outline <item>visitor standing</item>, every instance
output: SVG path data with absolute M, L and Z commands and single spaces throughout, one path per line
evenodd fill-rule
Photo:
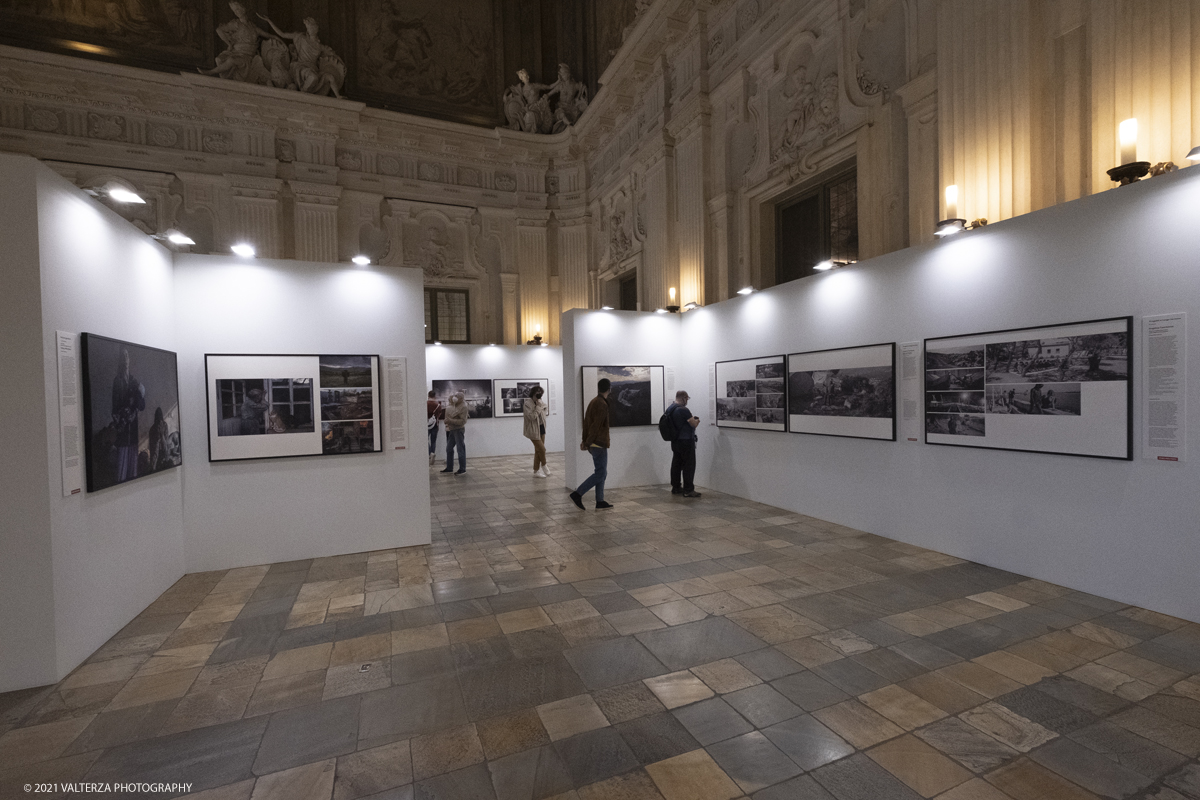
M 436 457 L 436 447 L 440 421 L 444 418 L 445 410 L 443 405 L 435 398 L 435 392 L 431 390 L 428 394 L 427 405 L 427 423 L 429 442 L 429 463 L 433 464 Z
M 670 474 L 673 494 L 691 498 L 697 498 L 702 495 L 694 490 L 694 477 L 696 465 L 696 447 L 697 437 L 694 431 L 699 424 L 699 418 L 693 415 L 687 405 L 690 398 L 686 391 L 681 390 L 676 393 L 675 401 L 665 410 L 676 433 L 675 438 L 670 442 L 673 454 Z
M 459 468 L 456 473 L 460 475 L 466 473 L 465 434 L 465 427 L 467 422 L 469 411 L 462 392 L 456 392 L 450 396 L 447 406 L 444 411 L 444 422 L 446 430 L 446 468 L 441 472 L 446 473 L 454 472 L 454 454 L 457 449 Z
M 610 509 L 613 505 L 604 501 L 604 484 L 607 473 L 608 450 L 610 445 L 608 397 L 612 386 L 609 379 L 599 379 L 597 386 L 598 394 L 589 404 L 585 412 L 583 427 L 583 435 L 580 449 L 590 453 L 593 459 L 594 471 L 569 497 L 578 508 L 583 509 L 582 495 L 595 487 L 596 493 L 596 510 Z
M 533 441 L 534 451 L 533 473 L 534 477 L 543 478 L 550 477 L 546 468 L 546 452 L 545 445 L 546 423 L 548 407 L 542 399 L 544 391 L 540 385 L 534 387 L 524 401 L 523 407 L 524 421 L 523 435 Z

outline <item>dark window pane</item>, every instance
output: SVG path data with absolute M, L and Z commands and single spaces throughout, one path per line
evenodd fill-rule
M 857 191 L 856 173 L 829 185 L 830 231 L 830 242 L 831 258 L 836 261 L 849 262 L 858 260 Z
M 637 274 L 634 272 L 619 279 L 619 310 L 636 311 L 638 299 Z
M 426 342 L 433 342 L 435 333 L 432 313 L 431 290 L 425 290 L 424 295 L 425 334 Z
M 824 237 L 821 222 L 821 193 L 803 199 L 783 209 L 780 215 L 780 243 L 781 249 L 777 282 L 781 283 L 797 279 L 812 274 L 812 267 L 825 258 Z

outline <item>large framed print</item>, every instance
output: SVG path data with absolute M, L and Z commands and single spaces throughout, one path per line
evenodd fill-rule
M 598 380 L 606 378 L 612 382 L 608 402 L 610 414 L 610 427 L 627 427 L 655 425 L 667 405 L 664 401 L 664 384 L 665 370 L 663 366 L 646 366 L 615 365 L 611 366 L 582 366 L 582 413 L 586 413 L 587 406 L 597 395 Z
M 895 441 L 896 437 L 895 390 L 895 343 L 880 344 L 789 354 L 787 358 L 788 386 L 788 428 L 790 432 Z
M 549 379 L 493 379 L 493 394 L 495 401 L 495 417 L 502 417 L 524 416 L 524 401 L 533 389 L 538 387 L 542 389 L 544 401 L 548 402 L 549 392 Z
M 925 435 L 926 443 L 1128 460 L 1132 458 L 1132 386 L 1129 375 L 1132 346 L 1132 320 L 1131 316 L 1085 322 L 1009 330 L 925 340 Z
M 85 457 L 87 490 L 93 492 L 182 465 L 177 358 L 173 352 L 83 332 L 81 339 Z
M 432 388 L 436 399 L 444 405 L 448 405 L 449 398 L 456 393 L 461 391 L 464 395 L 464 400 L 468 408 L 468 419 L 493 418 L 493 404 L 492 381 L 489 379 L 461 380 L 432 380 Z
M 787 395 L 786 360 L 784 355 L 717 362 L 715 363 L 716 426 L 786 432 Z
M 380 372 L 378 355 L 266 355 L 210 354 L 205 356 L 210 461 L 372 453 L 381 451 Z

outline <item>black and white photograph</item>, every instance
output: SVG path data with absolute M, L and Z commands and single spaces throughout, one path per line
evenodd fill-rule
M 984 391 L 955 392 L 926 392 L 926 410 L 931 413 L 968 412 L 985 413 Z
M 654 426 L 667 405 L 664 401 L 664 385 L 665 371 L 662 366 L 612 366 L 586 366 L 581 368 L 582 391 L 580 396 L 583 400 L 581 414 L 585 412 L 588 404 L 596 395 L 598 380 L 606 378 L 611 382 L 608 404 L 610 413 L 610 427 Z
M 722 422 L 757 422 L 756 412 L 757 408 L 755 397 L 728 397 L 716 399 L 716 409 L 718 424 Z
M 716 395 L 716 422 L 719 427 L 752 429 L 782 432 L 786 431 L 786 365 L 784 355 L 716 362 L 715 367 Z
M 995 384 L 1103 381 L 1124 381 L 1128 379 L 1128 336 L 1123 332 L 1116 333 L 1018 340 L 987 345 L 987 384 Z
M 925 405 L 926 443 L 1127 460 L 1132 458 L 1132 387 L 1130 377 L 1132 345 L 1132 317 L 1117 318 L 992 332 L 926 340 Z
M 448 404 L 450 396 L 458 392 L 462 392 L 467 406 L 469 419 L 485 419 L 493 417 L 493 404 L 492 381 L 488 379 L 460 379 L 456 380 L 432 380 L 432 389 L 435 394 L 435 398 L 444 405 Z
M 985 382 L 985 369 L 981 368 L 961 368 L 930 370 L 926 370 L 925 377 L 925 387 L 927 391 L 934 390 L 979 390 L 984 388 Z
M 507 417 L 524 416 L 524 401 L 534 389 L 540 387 L 543 393 L 542 399 L 548 406 L 550 402 L 549 389 L 549 380 L 544 378 L 538 379 L 525 379 L 495 379 L 492 382 L 495 401 L 494 417 Z
M 182 454 L 176 353 L 83 332 L 81 339 L 85 468 L 88 492 L 93 492 L 182 465 Z
M 371 420 L 373 415 L 373 393 L 371 389 L 322 389 L 320 393 L 321 411 L 321 422 L 334 421 Z
M 1079 416 L 1081 412 L 1081 383 L 1045 383 L 1027 384 L 989 385 L 986 391 L 987 414 L 1018 414 Z
M 218 436 L 249 436 L 312 433 L 314 429 L 313 387 L 311 378 L 239 378 L 217 380 L 218 412 Z
M 322 452 L 327 455 L 348 454 L 374 452 L 374 424 L 372 420 L 365 420 L 342 422 L 322 422 Z
M 342 387 L 371 387 L 374 376 L 373 367 L 370 356 L 342 355 L 320 356 L 320 384 L 322 389 Z
M 219 461 L 379 452 L 382 448 L 379 397 L 379 357 L 370 355 L 295 355 L 209 354 L 205 356 L 210 461 Z
M 930 433 L 953 436 L 970 436 L 981 437 L 985 435 L 986 427 L 986 416 L 977 414 L 937 413 L 926 414 L 926 432 Z
M 787 400 L 788 427 L 791 432 L 889 440 L 895 439 L 895 344 L 882 344 L 794 354 L 788 355 Z

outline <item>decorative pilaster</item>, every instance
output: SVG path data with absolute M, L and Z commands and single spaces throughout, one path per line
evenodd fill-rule
M 501 299 L 503 322 L 503 343 L 507 345 L 514 345 L 523 343 L 520 337 L 520 302 L 519 287 L 520 279 L 517 274 L 509 273 L 503 273 L 499 275 L 501 287 Z
M 936 70 L 931 70 L 913 80 L 898 90 L 908 122 L 908 173 L 909 243 L 915 245 L 933 241 L 936 224 L 941 218 L 941 188 L 938 183 L 939 150 L 938 145 L 938 102 Z
M 531 340 L 540 327 L 544 340 L 549 338 L 549 284 L 547 226 L 551 212 L 520 210 L 517 216 L 517 266 L 520 277 L 520 342 Z
M 342 187 L 308 183 L 293 180 L 288 182 L 294 198 L 294 249 L 296 259 L 307 261 L 338 262 L 338 205 Z
M 690 302 L 707 303 L 705 279 L 708 232 L 705 186 L 707 173 L 705 156 L 709 114 L 699 112 L 680 134 L 675 150 L 676 204 L 678 263 L 677 304 L 681 306 Z
M 229 226 L 225 233 L 226 247 L 241 240 L 254 245 L 259 257 L 272 258 L 280 257 L 279 222 L 279 195 L 283 182 L 278 179 L 227 174 L 230 185 L 230 204 Z
M 668 288 L 678 282 L 679 264 L 673 253 L 675 240 L 674 165 L 673 147 L 663 143 L 649 161 L 645 175 L 645 202 L 638 207 L 645 223 L 642 268 L 639 275 L 641 307 L 645 310 L 653 310 L 668 304 Z
M 589 278 L 589 231 L 592 218 L 586 214 L 565 218 L 557 216 L 558 255 L 558 264 L 562 311 L 573 308 L 586 308 L 590 307 Z

